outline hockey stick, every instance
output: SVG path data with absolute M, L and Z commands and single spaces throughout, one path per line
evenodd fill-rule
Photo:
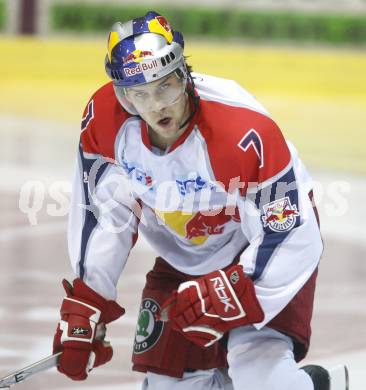
M 14 385 L 27 379 L 31 376 L 37 373 L 42 372 L 51 368 L 56 367 L 59 361 L 62 352 L 60 352 L 49 356 L 41 360 L 23 368 L 16 371 L 0 379 L 0 389 L 9 388 Z M 104 341 L 105 337 L 106 330 L 105 325 L 102 323 L 97 326 L 95 339 L 99 340 L 103 340 L 106 344 L 110 344 L 108 341 Z
M 14 385 L 27 379 L 31 376 L 35 374 L 49 369 L 56 366 L 60 358 L 61 352 L 50 356 L 49 356 L 39 361 L 21 369 L 14 372 L 0 379 L 0 389 L 5 388 L 9 388 Z

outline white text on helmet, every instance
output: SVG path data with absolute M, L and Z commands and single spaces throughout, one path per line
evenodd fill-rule
M 132 68 L 125 68 L 124 71 L 125 75 L 128 77 L 141 73 L 148 70 L 151 70 L 158 67 L 158 65 L 157 60 L 153 60 L 153 61 L 149 63 L 145 63 L 139 64 L 136 66 Z

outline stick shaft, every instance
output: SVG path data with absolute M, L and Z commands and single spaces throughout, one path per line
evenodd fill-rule
M 61 352 L 50 356 L 28 366 L 14 372 L 0 379 L 0 388 L 7 388 L 20 382 L 26 379 L 35 374 L 49 369 L 56 366 L 61 354 Z

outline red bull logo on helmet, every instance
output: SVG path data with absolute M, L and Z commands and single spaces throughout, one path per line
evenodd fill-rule
M 161 16 L 157 16 L 156 18 L 159 22 L 162 27 L 169 33 L 173 32 L 172 31 L 172 29 L 169 23 L 165 17 Z
M 157 60 L 154 60 L 147 63 L 143 63 L 136 65 L 138 66 L 128 68 L 124 68 L 124 72 L 127 77 L 130 77 L 140 73 L 142 73 L 145 71 L 152 70 L 156 68 L 158 68 L 158 64 Z
M 162 16 L 156 16 L 156 17 L 148 22 L 148 28 L 150 32 L 159 34 L 165 37 L 166 41 L 170 44 L 173 40 L 173 32 L 170 25 L 166 19 Z
M 292 205 L 288 196 L 275 201 L 269 203 L 263 206 L 264 214 L 262 217 L 264 227 L 269 227 L 272 231 L 279 232 L 287 231 L 294 227 L 296 222 L 296 217 L 300 215 L 297 209 L 296 205 Z
M 135 50 L 128 55 L 129 56 L 123 57 L 123 61 L 124 65 L 127 65 L 133 62 L 134 62 L 138 63 L 142 61 L 147 57 L 151 57 L 153 56 L 153 52 L 151 51 Z

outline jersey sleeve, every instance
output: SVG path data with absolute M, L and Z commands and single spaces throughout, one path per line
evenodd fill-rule
M 116 286 L 129 254 L 137 238 L 137 231 L 138 219 L 134 213 L 136 204 L 129 189 L 129 183 L 122 170 L 115 162 L 112 154 L 108 155 L 105 151 L 109 148 L 99 140 L 94 116 L 95 112 L 94 102 L 92 99 L 86 108 L 82 122 L 82 131 L 80 139 L 77 161 L 73 183 L 68 230 L 68 243 L 70 260 L 75 274 L 82 279 L 85 283 L 107 299 L 116 299 L 117 294 Z
M 243 176 L 247 184 L 246 195 L 239 200 L 239 208 L 242 230 L 250 243 L 241 256 L 240 262 L 244 267 L 246 273 L 250 275 L 254 282 L 257 296 L 265 314 L 264 322 L 254 325 L 259 329 L 276 316 L 292 299 L 314 272 L 318 264 L 323 248 L 317 217 L 312 205 L 312 182 L 294 147 L 286 143 L 278 127 L 269 119 L 263 125 L 259 124 L 245 134 L 238 145 L 243 153 Z

